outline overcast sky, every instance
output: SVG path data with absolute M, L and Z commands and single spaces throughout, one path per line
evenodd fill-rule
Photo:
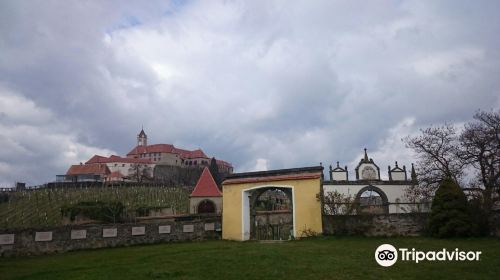
M 337 161 L 353 170 L 365 148 L 386 175 L 388 165 L 397 161 L 408 166 L 414 159 L 399 139 L 432 124 L 466 122 L 479 109 L 497 109 L 500 104 L 500 1 L 171 1 L 6 1 L 0 3 L 0 186 L 10 186 L 19 180 L 31 185 L 55 180 L 55 174 L 64 174 L 70 165 L 86 161 L 93 155 L 126 154 L 136 143 L 136 136 L 143 125 L 150 143 L 171 143 L 178 147 L 190 149 L 201 148 L 209 155 L 232 162 L 237 171 L 245 171 L 333 164 Z

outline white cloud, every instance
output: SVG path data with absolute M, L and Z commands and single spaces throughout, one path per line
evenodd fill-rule
M 0 86 L 0 107 L 2 110 L 0 113 L 0 120 L 5 121 L 9 121 L 15 124 L 21 124 L 42 125 L 46 123 L 53 117 L 49 110 L 42 108 L 37 108 L 33 101 L 29 100 L 22 96 L 17 95 L 8 91 L 3 87 Z
M 398 166 L 402 168 L 405 164 L 409 176 L 409 174 L 411 163 L 415 163 L 415 157 L 411 150 L 405 147 L 402 139 L 410 135 L 415 135 L 418 131 L 418 127 L 415 126 L 415 119 L 410 117 L 402 120 L 387 131 L 387 135 L 377 143 L 375 150 L 368 150 L 368 154 L 380 168 L 381 173 L 381 177 L 387 179 L 388 177 L 387 170 L 388 172 L 388 165 L 394 167 L 396 161 L 398 162 Z M 360 159 L 364 156 L 363 152 L 358 154 L 357 158 L 350 162 L 350 166 L 353 169 L 358 164 Z
M 174 2 L 154 1 L 131 3 L 101 2 L 83 3 L 42 1 L 32 3 L 16 2 L 0 4 L 0 82 L 13 90 L 0 98 L 0 125 L 9 131 L 0 135 L 2 144 L 10 147 L 10 154 L 23 153 L 33 155 L 21 161 L 40 165 L 53 149 L 62 157 L 39 173 L 23 172 L 39 183 L 93 153 L 106 153 L 112 150 L 124 155 L 135 143 L 135 135 L 143 124 L 152 143 L 170 143 L 187 148 L 203 148 L 206 153 L 233 162 L 237 171 L 294 167 L 324 163 L 357 161 L 363 147 L 368 147 L 373 158 L 385 165 L 397 160 L 407 163 L 411 160 L 395 139 L 434 123 L 467 121 L 476 109 L 499 107 L 500 69 L 500 20 L 494 11 L 499 10 L 498 3 L 475 5 L 460 1 L 432 3 L 417 1 L 393 2 L 353 2 L 319 1 L 312 3 L 273 1 L 200 1 Z M 19 169 L 24 165 L 10 157 L 1 161 Z M 50 144 L 36 146 L 34 138 Z
M 414 67 L 417 72 L 418 73 L 425 76 L 433 76 L 453 71 L 453 72 L 462 70 L 466 70 L 478 63 L 478 61 L 484 58 L 484 51 L 476 48 L 463 48 L 440 53 L 435 53 L 425 54 L 422 58 L 418 59 L 414 62 Z
M 267 159 L 259 158 L 257 160 L 256 158 L 255 166 L 248 171 L 267 171 L 269 168 L 268 160 Z
M 79 142 L 75 134 L 75 129 L 71 129 L 71 126 L 56 118 L 52 112 L 46 108 L 37 106 L 33 101 L 3 87 L 0 91 L 0 103 L 2 110 L 2 116 L 0 120 L 0 156 L 2 160 L 0 164 L 0 186 L 6 187 L 13 186 L 16 181 L 26 182 L 32 184 L 55 180 L 55 172 L 64 175 L 69 165 L 88 160 L 94 154 L 111 155 L 113 151 L 86 145 Z

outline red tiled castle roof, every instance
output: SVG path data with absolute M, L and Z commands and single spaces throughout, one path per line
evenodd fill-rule
M 85 163 L 87 166 L 87 164 L 106 163 L 133 163 L 148 164 L 152 164 L 152 163 L 149 159 L 131 158 L 125 158 L 114 155 L 111 155 L 109 158 L 97 155 L 94 155 L 90 160 Z
M 195 158 L 208 158 L 206 154 L 200 149 L 199 149 L 192 151 L 175 148 L 175 153 L 178 153 L 182 158 L 186 158 L 190 159 Z
M 232 164 L 223 160 L 216 159 L 216 163 L 220 165 L 231 167 L 232 167 Z
M 146 153 L 153 153 L 157 152 L 170 153 L 175 153 L 173 152 L 175 148 L 173 145 L 169 144 L 155 144 L 153 145 L 141 146 L 137 146 L 132 149 L 127 155 L 127 156 L 132 155 Z
M 127 155 L 128 156 L 146 153 L 165 153 L 178 154 L 181 158 L 185 158 L 189 159 L 194 158 L 208 158 L 204 152 L 200 149 L 192 151 L 177 148 L 170 144 L 152 144 L 154 145 L 141 146 L 137 146 L 132 149 Z
M 104 164 L 91 164 L 89 165 L 72 165 L 68 170 L 66 174 L 67 175 L 82 175 L 86 174 L 101 175 L 105 175 L 110 174 L 110 171 L 108 167 Z
M 205 167 L 192 193 L 191 192 L 191 197 L 218 197 L 222 196 L 222 194 L 219 190 L 208 168 L 206 167 Z

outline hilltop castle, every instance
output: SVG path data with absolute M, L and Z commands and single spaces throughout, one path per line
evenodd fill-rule
M 180 149 L 170 144 L 158 144 L 148 145 L 148 140 L 146 134 L 142 128 L 140 132 L 137 136 L 137 145 L 124 157 L 113 155 L 106 157 L 95 155 L 84 164 L 74 165 L 70 167 L 65 175 L 56 175 L 57 181 L 68 181 L 72 182 L 91 181 L 138 181 L 144 178 L 153 179 L 155 166 L 176 166 L 182 168 L 204 168 L 210 165 L 211 159 L 201 149 L 191 150 Z M 219 172 L 230 175 L 233 171 L 233 166 L 229 163 L 225 161 L 216 159 Z
M 148 159 L 155 164 L 160 165 L 164 165 L 186 167 L 195 167 L 197 166 L 202 167 L 210 165 L 210 159 L 201 149 L 191 150 L 180 149 L 170 144 L 158 144 L 148 145 L 148 139 L 146 134 L 142 128 L 140 132 L 137 136 L 137 145 L 127 154 L 127 158 L 142 159 Z M 229 173 L 229 174 L 233 172 L 233 168 L 231 164 L 222 160 L 216 160 L 220 172 Z

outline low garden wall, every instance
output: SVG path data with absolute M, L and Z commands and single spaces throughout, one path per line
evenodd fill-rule
M 71 225 L 61 227 L 14 230 L 0 230 L 0 256 L 18 256 L 48 254 L 75 250 L 133 245 L 140 244 L 194 240 L 221 239 L 221 216 L 199 216 L 189 216 L 170 218 L 144 219 L 136 223 L 116 224 L 105 224 Z
M 384 214 L 370 215 L 366 214 L 362 215 L 323 215 L 323 233 L 326 235 L 354 235 L 377 236 L 418 236 L 424 233 L 428 218 L 428 214 L 424 213 L 407 213 L 403 214 Z

